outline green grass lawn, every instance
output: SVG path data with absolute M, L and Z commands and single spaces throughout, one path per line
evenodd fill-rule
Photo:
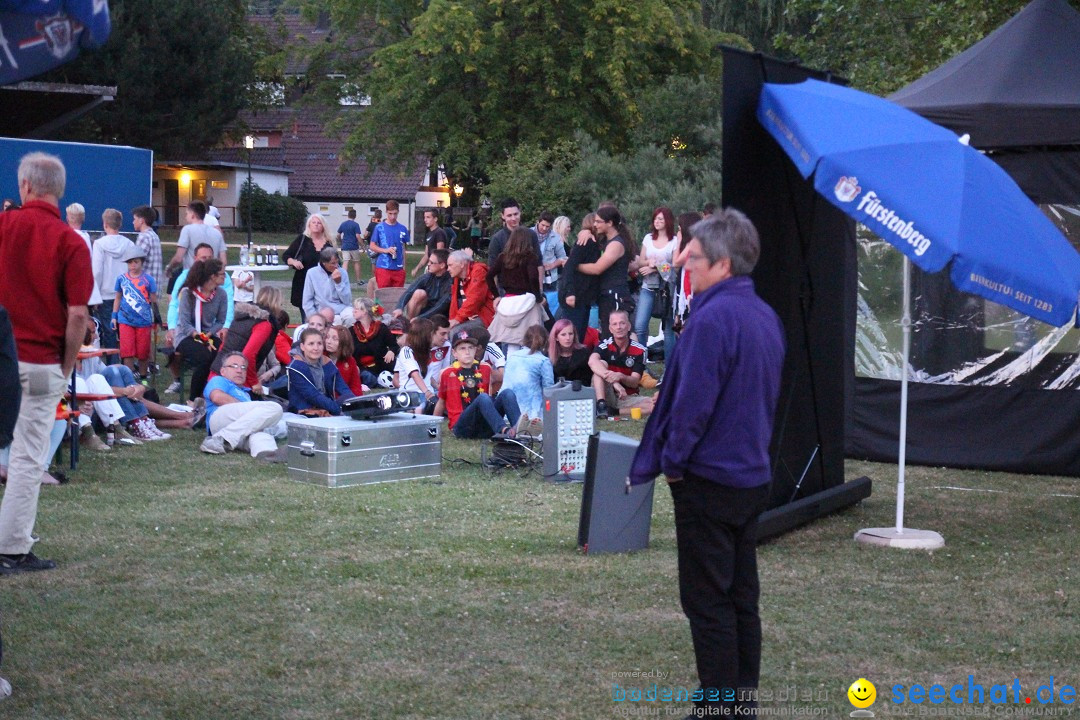
M 483 443 L 444 437 L 441 478 L 331 490 L 289 481 L 285 468 L 257 464 L 246 455 L 206 456 L 198 452 L 199 432 L 178 432 L 170 442 L 86 454 L 71 484 L 43 488 L 38 517 L 39 553 L 60 563 L 54 571 L 0 578 L 5 654 L 2 674 L 14 683 L 14 696 L 0 703 L 0 718 L 440 718 L 610 718 L 632 709 L 653 711 L 653 717 L 682 717 L 688 707 L 612 702 L 612 682 L 626 687 L 696 686 L 693 650 L 678 600 L 674 526 L 667 488 L 657 487 L 650 549 L 625 556 L 584 556 L 575 548 L 581 487 L 544 484 L 537 475 L 489 474 L 477 467 Z M 797 530 L 761 548 L 763 640 L 762 692 L 815 699 L 768 706 L 813 705 L 837 717 L 851 712 L 845 689 L 861 676 L 877 685 L 879 716 L 897 714 L 885 701 L 893 684 L 964 683 L 970 673 L 985 686 L 1019 679 L 1027 689 L 1049 682 L 1080 685 L 1080 637 L 1075 628 L 1079 494 L 1075 479 L 928 468 L 908 469 L 907 525 L 942 532 L 947 547 L 934 553 L 881 549 L 852 542 L 858 528 L 893 524 L 896 466 L 848 461 L 846 477 L 872 476 L 875 493 L 860 505 Z M 600 428 L 640 437 L 642 422 L 603 422 Z M 619 674 L 637 671 L 664 675 L 637 681 Z
M 575 547 L 581 487 L 547 485 L 536 476 L 488 475 L 475 466 L 482 443 L 444 438 L 442 478 L 331 490 L 289 481 L 284 468 L 257 465 L 246 455 L 211 457 L 198 453 L 199 433 L 183 432 L 168 442 L 86 456 L 72 484 L 43 488 L 38 520 L 39 552 L 60 564 L 54 571 L 1 578 L 5 649 L 4 673 L 16 690 L 0 707 L 4 718 L 607 718 L 626 706 L 612 701 L 614 674 L 635 670 L 664 672 L 662 684 L 695 686 L 693 654 L 677 594 L 674 532 L 669 493 L 657 488 L 650 549 L 625 556 L 583 556 Z M 876 683 L 880 699 L 894 683 L 962 682 L 972 672 L 981 682 L 1075 682 L 1080 646 L 1075 625 L 1078 488 L 1072 479 L 921 468 L 909 470 L 908 524 L 943 532 L 947 547 L 933 554 L 856 545 L 851 537 L 858 528 L 893 523 L 895 467 L 848 462 L 847 475 L 874 477 L 874 495 L 860 505 L 785 536 L 760 549 L 764 633 L 762 690 L 812 692 L 832 715 L 850 712 L 845 688 L 861 675 Z M 606 429 L 639 435 L 640 421 L 601 424 Z

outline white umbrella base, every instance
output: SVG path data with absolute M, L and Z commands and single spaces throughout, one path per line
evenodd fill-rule
M 854 536 L 855 541 L 862 543 L 902 549 L 912 549 L 933 550 L 943 547 L 945 543 L 942 535 L 934 531 L 910 529 L 906 528 L 900 532 L 894 527 L 886 528 L 868 528 L 858 531 Z

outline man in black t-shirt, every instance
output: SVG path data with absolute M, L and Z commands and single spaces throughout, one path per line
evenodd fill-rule
M 401 296 L 394 312 L 395 315 L 403 314 L 410 319 L 417 317 L 429 317 L 435 315 L 449 315 L 452 278 L 447 271 L 448 250 L 440 248 L 431 252 L 426 273 L 412 283 Z
M 442 221 L 442 226 L 446 235 L 447 241 L 447 249 L 452 251 L 458 247 L 457 242 L 458 233 L 454 225 L 454 217 L 451 209 L 447 209 L 445 216 Z
M 505 247 L 510 235 L 521 223 L 521 211 L 517 201 L 511 198 L 507 198 L 501 202 L 502 211 L 501 216 L 505 227 L 496 232 L 490 239 L 488 250 L 488 265 L 489 269 L 493 267 L 496 260 Z M 534 230 L 529 229 L 537 258 L 542 262 L 542 252 L 539 240 Z M 543 286 L 544 270 L 542 263 L 538 267 L 538 274 L 540 285 Z
M 367 248 L 373 235 L 375 229 L 382 219 L 382 210 L 376 209 L 370 214 L 370 221 L 365 230 L 360 243 L 361 247 Z M 375 260 L 375 255 L 369 248 L 368 253 L 370 259 Z
M 414 278 L 427 264 L 433 250 L 440 249 L 449 250 L 449 243 L 445 232 L 439 225 L 439 218 L 437 210 L 425 210 L 423 222 L 428 231 L 425 237 L 425 250 L 423 256 L 411 272 Z

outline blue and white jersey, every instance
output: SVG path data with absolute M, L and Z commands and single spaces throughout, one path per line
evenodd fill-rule
M 404 268 L 405 256 L 405 248 L 409 241 L 409 231 L 402 223 L 396 223 L 392 225 L 382 222 L 377 225 L 373 233 L 371 241 L 381 248 L 386 249 L 396 246 L 396 255 L 392 257 L 389 253 L 379 253 L 374 261 L 376 267 L 388 270 L 400 270 Z

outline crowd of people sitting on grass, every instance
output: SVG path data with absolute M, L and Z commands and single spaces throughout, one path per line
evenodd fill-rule
M 200 449 L 212 455 L 242 449 L 267 462 L 286 461 L 274 438 L 284 436 L 290 413 L 302 416 L 339 415 L 344 401 L 374 391 L 401 389 L 418 393 L 425 400 L 415 412 L 447 416 L 450 430 L 458 437 L 490 437 L 500 433 L 542 435 L 543 390 L 564 379 L 594 389 L 598 417 L 652 411 L 653 399 L 640 391 L 658 386 L 663 377 L 648 370 L 650 321 L 660 319 L 653 355 L 669 359 L 689 312 L 690 292 L 683 270 L 688 229 L 704 215 L 658 207 L 640 244 L 630 233 L 617 208 L 608 202 L 583 218 L 575 235 L 570 218 L 542 211 L 532 226 L 523 225 L 519 203 L 509 198 L 500 204 L 501 229 L 492 235 L 484 260 L 468 238 L 457 248 L 434 210 L 425 212 L 424 256 L 412 268 L 413 281 L 405 288 L 409 231 L 397 218 L 397 203 L 386 202 L 386 220 L 374 217 L 364 232 L 351 216 L 334 237 L 320 215 L 312 215 L 282 258 L 294 270 L 289 301 L 302 312 L 300 324 L 292 326 L 281 289 L 267 285 L 256 291 L 251 272 L 225 272 L 226 252 L 220 230 L 205 221 L 209 210 L 201 202 L 190 203 L 176 253 L 164 268 L 152 208 L 137 208 L 131 213 L 140 238 L 134 242 L 121 235 L 122 214 L 110 208 L 102 217 L 105 234 L 92 243 L 81 229 L 86 213 L 78 203 L 67 207 L 68 222 L 86 240 L 93 259 L 95 320 L 80 357 L 75 388 L 92 401 L 78 404 L 78 434 L 83 447 L 106 453 L 118 446 L 169 439 L 168 430 L 194 427 L 207 433 Z M 186 402 L 164 405 L 148 381 L 156 345 L 164 352 L 170 381 L 164 395 L 180 394 L 187 374 Z M 377 288 L 403 288 L 394 308 L 383 308 L 375 298 Z M 360 252 L 370 256 L 374 275 L 367 283 L 360 279 Z M 69 409 L 61 401 L 54 445 L 62 439 Z M 348 266 L 368 292 L 354 299 Z M 151 334 L 156 324 L 167 328 L 162 345 Z M 158 296 L 168 301 L 164 321 L 158 315 Z

